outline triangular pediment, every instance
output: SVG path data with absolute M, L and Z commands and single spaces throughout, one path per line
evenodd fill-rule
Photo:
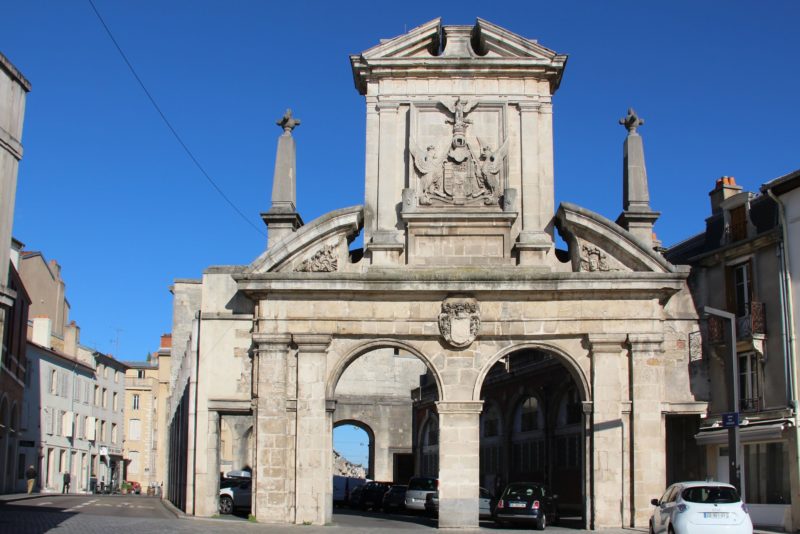
M 438 50 L 441 27 L 441 18 L 437 18 L 416 27 L 402 35 L 389 39 L 384 40 L 379 44 L 365 51 L 361 55 L 364 59 L 395 58 L 413 58 L 434 56 Z
M 473 33 L 473 45 L 478 48 L 477 52 L 484 57 L 493 57 L 523 59 L 536 59 L 551 62 L 555 61 L 563 64 L 566 60 L 566 56 L 558 54 L 554 51 L 539 44 L 536 40 L 528 39 L 482 19 L 478 18 Z

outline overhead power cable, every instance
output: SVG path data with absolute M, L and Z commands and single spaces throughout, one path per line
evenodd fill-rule
M 89 4 L 114 45 L 134 77 L 165 124 L 180 145 L 191 160 L 210 184 L 241 218 L 256 231 L 262 235 L 266 236 L 265 232 L 254 224 L 231 200 L 216 183 L 194 155 L 170 122 L 150 92 L 147 88 L 111 31 L 92 0 L 88 0 Z

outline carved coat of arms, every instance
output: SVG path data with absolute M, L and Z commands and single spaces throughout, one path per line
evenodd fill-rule
M 466 348 L 476 339 L 480 326 L 480 309 L 477 300 L 473 298 L 454 298 L 443 300 L 438 320 L 440 332 L 447 343 L 456 348 Z
M 440 140 L 439 145 L 430 145 L 424 150 L 419 147 L 414 139 L 410 139 L 410 149 L 415 167 L 420 176 L 418 201 L 420 205 L 431 205 L 436 201 L 440 203 L 459 205 L 481 202 L 487 205 L 497 204 L 502 193 L 503 181 L 503 162 L 507 155 L 508 143 L 507 138 L 497 150 L 493 150 L 486 141 L 476 138 L 468 138 L 468 126 L 473 122 L 465 116 L 476 107 L 477 103 L 458 98 L 453 102 L 440 102 L 454 118 L 445 121 L 453 126 L 452 135 Z

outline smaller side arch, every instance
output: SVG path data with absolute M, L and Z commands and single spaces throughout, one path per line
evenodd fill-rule
M 446 400 L 444 397 L 444 389 L 442 385 L 442 381 L 438 371 L 429 358 L 422 352 L 414 346 L 406 342 L 388 338 L 379 338 L 358 345 L 347 352 L 344 356 L 340 358 L 332 369 L 328 376 L 326 387 L 326 398 L 331 399 L 335 398 L 335 392 L 337 384 L 348 367 L 361 356 L 370 351 L 385 348 L 395 348 L 406 351 L 420 359 L 426 366 L 433 376 L 437 387 L 439 400 Z
M 559 347 L 548 343 L 536 342 L 523 342 L 525 343 L 514 344 L 500 350 L 485 363 L 478 374 L 474 385 L 472 397 L 473 400 L 480 400 L 481 389 L 484 381 L 491 368 L 502 358 L 513 353 L 528 349 L 534 349 L 548 352 L 558 357 L 559 361 L 565 366 L 577 385 L 580 396 L 582 401 L 590 401 L 592 395 L 590 383 L 583 370 L 571 356 L 565 352 Z
M 375 465 L 375 434 L 371 426 L 364 422 L 356 419 L 349 418 L 345 418 L 334 421 L 332 428 L 335 429 L 338 427 L 349 425 L 354 426 L 362 430 L 367 434 L 369 443 L 368 446 L 368 464 L 366 472 L 366 479 L 374 479 Z

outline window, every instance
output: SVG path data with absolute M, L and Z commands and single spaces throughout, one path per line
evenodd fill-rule
M 96 367 L 96 375 L 98 378 L 102 376 L 103 372 L 103 365 L 98 363 Z
M 102 388 L 102 406 L 103 408 L 107 408 L 108 404 L 108 392 L 106 388 Z
M 732 241 L 736 241 L 744 239 L 747 237 L 747 222 L 746 205 L 740 206 L 730 210 L 730 237 Z
M 139 410 L 140 406 L 140 395 L 138 394 L 134 394 L 132 398 L 132 409 L 137 410 Z
M 752 299 L 753 290 L 751 281 L 752 277 L 751 266 L 749 262 L 729 267 L 728 272 L 728 303 L 729 311 L 733 312 L 738 317 L 742 317 L 750 315 L 750 303 Z
M 84 419 L 82 437 L 85 439 L 90 439 L 89 421 L 89 417 L 85 415 Z
M 111 442 L 116 445 L 118 436 L 117 435 L 117 426 L 115 423 L 111 423 Z
M 113 394 L 113 400 L 112 407 L 114 411 L 117 411 L 118 409 L 118 395 L 115 391 Z
M 108 379 L 108 366 L 104 367 L 103 374 L 104 379 Z
M 99 407 L 100 403 L 100 388 L 97 384 L 94 387 L 94 405 Z
M 521 407 L 520 424 L 520 431 L 522 432 L 538 430 L 539 426 L 539 411 L 538 400 L 534 397 L 528 397 L 523 403 Z
M 115 383 L 119 383 L 119 379 L 120 375 L 119 371 L 115 371 L 114 376 L 114 381 Z
M 107 441 L 106 426 L 106 422 L 102 420 L 101 425 L 101 430 L 100 434 L 101 440 L 103 442 Z
M 142 379 L 146 378 L 145 377 L 145 370 L 143 369 L 138 369 L 137 372 L 137 378 Z
M 758 410 L 759 406 L 759 375 L 758 368 L 759 362 L 756 352 L 750 352 L 739 355 L 739 395 L 740 409 L 744 411 L 751 411 Z
M 137 440 L 141 439 L 141 424 L 140 420 L 136 419 L 131 419 L 129 422 L 129 432 L 128 432 L 130 440 Z
M 786 442 L 773 442 L 769 443 L 744 444 L 745 497 L 748 504 L 791 504 L 789 450 Z
M 57 395 L 58 387 L 58 375 L 57 371 L 54 369 L 52 370 L 51 370 L 50 393 L 55 395 L 56 393 Z

